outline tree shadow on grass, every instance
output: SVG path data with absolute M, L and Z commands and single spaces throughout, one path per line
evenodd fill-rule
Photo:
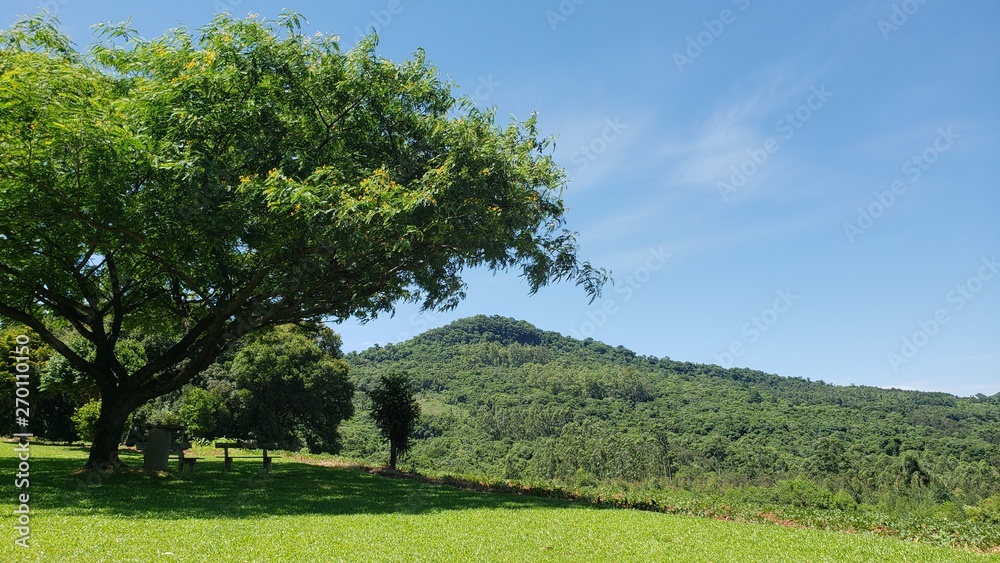
M 195 473 L 124 471 L 107 474 L 79 471 L 87 456 L 80 447 L 33 446 L 30 473 L 31 510 L 55 510 L 66 516 L 100 515 L 167 519 L 212 518 L 251 519 L 282 515 L 417 514 L 453 510 L 482 509 L 511 509 L 572 506 L 568 501 L 504 494 L 492 494 L 370 474 L 360 469 L 318 466 L 277 458 L 270 473 L 262 473 L 260 460 L 236 459 L 231 472 L 223 472 L 223 459 L 210 457 L 199 460 Z M 15 475 L 18 459 L 5 456 L 0 461 L 0 474 Z M 122 451 L 121 458 L 133 468 L 142 467 L 142 454 Z M 4 482 L 0 488 L 3 498 L 16 498 L 12 479 Z

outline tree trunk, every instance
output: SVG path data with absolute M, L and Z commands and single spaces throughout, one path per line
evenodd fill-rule
M 118 457 L 118 448 L 126 421 L 134 409 L 120 394 L 109 394 L 102 398 L 100 414 L 96 427 L 95 434 L 86 468 L 92 470 L 114 470 L 124 465 Z
M 390 441 L 390 469 L 395 470 L 397 461 L 397 445 L 395 441 Z

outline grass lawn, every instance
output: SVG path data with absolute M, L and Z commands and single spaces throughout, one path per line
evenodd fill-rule
M 28 549 L 15 545 L 15 498 L 20 491 L 14 488 L 17 461 L 9 442 L 0 457 L 0 509 L 4 517 L 0 561 L 463 561 L 867 561 L 1000 561 L 999 557 L 910 543 L 868 534 L 845 534 L 627 510 L 597 509 L 563 500 L 482 493 L 373 475 L 357 469 L 316 466 L 278 458 L 270 475 L 259 475 L 260 460 L 236 459 L 232 473 L 222 473 L 222 458 L 200 459 L 194 475 L 122 473 L 105 476 L 75 473 L 87 456 L 83 448 L 32 445 L 30 475 L 31 534 Z M 123 452 L 123 460 L 140 467 L 141 455 Z

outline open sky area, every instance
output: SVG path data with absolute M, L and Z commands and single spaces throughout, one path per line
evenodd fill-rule
M 864 0 L 807 3 L 736 0 L 613 3 L 596 0 L 516 0 L 493 2 L 390 0 L 327 1 L 179 0 L 158 3 L 99 0 L 6 1 L 0 7 L 0 26 L 9 27 L 19 16 L 47 8 L 82 49 L 92 42 L 90 24 L 128 19 L 147 38 L 176 26 L 201 27 L 220 11 L 274 18 L 286 7 L 306 16 L 308 30 L 340 35 L 345 48 L 373 29 L 380 35 L 380 55 L 400 62 L 421 46 L 438 69 L 481 107 L 496 106 L 500 122 L 538 112 L 540 130 L 557 136 L 554 156 L 571 177 L 565 193 L 570 228 L 580 233 L 581 257 L 612 270 L 616 283 L 593 303 L 572 283 L 547 287 L 532 297 L 518 275 L 468 271 L 468 298 L 450 313 L 421 313 L 416 306 L 400 305 L 395 315 L 361 325 L 349 320 L 336 327 L 349 351 L 404 340 L 427 329 L 474 314 L 498 314 L 526 320 L 541 328 L 677 360 L 739 366 L 834 383 L 942 391 L 963 395 L 1000 393 L 1000 3 L 984 0 Z

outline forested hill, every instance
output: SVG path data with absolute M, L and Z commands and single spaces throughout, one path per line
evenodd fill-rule
M 580 341 L 509 318 L 477 316 L 426 332 L 404 343 L 373 348 L 347 356 L 355 380 L 363 389 L 382 373 L 405 372 L 416 384 L 424 413 L 411 459 L 418 466 L 504 478 L 563 482 L 666 479 L 678 482 L 718 481 L 762 484 L 802 475 L 859 498 L 885 490 L 934 490 L 939 497 L 957 496 L 970 503 L 1000 490 L 1000 396 L 957 397 L 950 394 L 836 385 L 744 369 L 731 369 L 639 355 L 589 339 Z M 365 416 L 357 416 L 344 426 L 345 454 L 368 458 L 382 450 Z M 364 394 L 357 395 L 361 412 L 366 408 Z

